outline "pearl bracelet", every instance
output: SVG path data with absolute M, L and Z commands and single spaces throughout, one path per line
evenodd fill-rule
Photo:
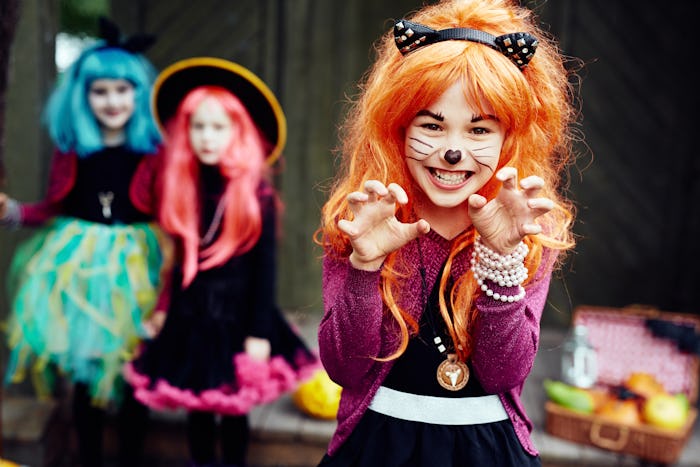
M 525 290 L 521 285 L 527 278 L 528 272 L 524 264 L 524 260 L 529 250 L 526 244 L 522 240 L 513 252 L 507 255 L 501 255 L 481 243 L 481 236 L 476 236 L 471 262 L 472 271 L 482 291 L 495 300 L 511 303 L 522 300 L 525 296 Z M 518 287 L 518 293 L 514 295 L 499 294 L 488 287 L 486 279 L 502 287 Z

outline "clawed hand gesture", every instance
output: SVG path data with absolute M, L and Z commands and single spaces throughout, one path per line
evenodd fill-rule
M 402 187 L 395 183 L 391 183 L 387 186 L 377 180 L 370 180 L 364 183 L 364 190 L 350 193 L 347 197 L 350 209 L 354 216 L 353 220 L 342 219 L 338 223 L 338 228 L 349 237 L 353 250 L 350 260 L 355 268 L 367 270 L 378 270 L 386 256 L 420 235 L 427 233 L 430 229 L 428 222 L 424 220 L 420 220 L 414 223 L 402 223 L 396 219 L 395 214 L 397 203 L 402 205 L 408 203 L 408 196 Z
M 347 198 L 354 220 L 343 219 L 338 222 L 338 228 L 348 236 L 354 250 L 349 259 L 355 268 L 367 270 L 378 270 L 387 255 L 420 236 L 426 234 L 430 229 L 429 223 L 422 219 L 412 223 L 402 223 L 395 218 L 397 204 L 402 205 L 408 202 L 407 194 L 401 186 L 391 183 L 387 186 L 376 180 L 369 180 L 364 185 L 363 190 L 350 193 Z M 478 194 L 471 194 L 468 199 L 468 212 L 472 223 L 482 238 L 483 243 L 498 253 L 507 254 L 513 251 L 525 236 L 540 233 L 542 229 L 535 219 L 553 209 L 554 204 L 550 199 L 537 197 L 544 185 L 543 178 L 531 175 L 517 182 L 517 169 L 505 166 L 494 175 L 502 182 L 502 186 L 495 198 L 490 201 Z
M 537 197 L 544 185 L 543 178 L 536 176 L 529 176 L 522 179 L 518 184 L 516 168 L 511 167 L 504 167 L 495 174 L 496 178 L 502 182 L 502 186 L 495 198 L 489 202 L 482 196 L 474 194 L 469 197 L 469 215 L 474 226 L 481 237 L 484 244 L 500 254 L 510 254 L 525 236 L 540 233 L 543 228 L 534 220 L 554 208 L 554 203 L 550 199 Z

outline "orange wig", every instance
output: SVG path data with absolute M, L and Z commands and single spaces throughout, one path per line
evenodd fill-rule
M 412 201 L 419 189 L 409 173 L 403 152 L 405 129 L 420 109 L 427 108 L 455 82 L 463 82 L 466 99 L 482 109 L 486 103 L 493 108 L 497 117 L 507 131 L 497 169 L 506 165 L 515 167 L 522 176 L 537 174 L 545 180 L 543 195 L 555 201 L 557 208 L 539 219 L 544 233 L 526 238 L 530 251 L 526 262 L 531 278 L 542 260 L 542 245 L 562 251 L 574 246 L 570 229 L 574 206 L 562 195 L 561 172 L 572 159 L 573 126 L 576 116 L 569 73 L 554 41 L 537 26 L 531 12 L 507 0 L 450 0 L 428 6 L 408 19 L 437 30 L 463 27 L 480 30 L 496 36 L 514 32 L 528 32 L 538 39 L 539 45 L 531 62 L 523 71 L 501 53 L 483 44 L 462 40 L 448 40 L 421 47 L 403 56 L 395 45 L 393 34 L 389 31 L 376 44 L 377 59 L 364 78 L 358 98 L 354 102 L 342 126 L 341 166 L 322 212 L 321 225 L 316 237 L 328 255 L 348 256 L 351 252 L 349 241 L 337 227 L 338 219 L 353 218 L 345 197 L 348 193 L 361 189 L 366 180 L 375 179 L 386 183 L 394 182 L 405 187 L 410 203 L 398 207 L 396 215 L 401 222 L 417 221 Z M 471 349 L 470 326 L 474 318 L 473 300 L 478 291 L 472 275 L 468 274 L 457 280 L 450 299 L 454 315 L 451 319 L 445 302 L 441 303 L 442 314 L 457 349 L 462 348 L 460 357 L 466 358 Z M 401 249 L 387 256 L 382 273 L 382 287 L 385 304 L 397 320 L 402 332 L 402 346 L 390 358 L 400 355 L 407 344 L 410 326 L 415 330 L 415 323 L 398 307 L 395 297 L 399 296 L 401 274 L 397 274 Z M 475 233 L 471 228 L 455 239 L 441 283 L 443 291 L 449 275 L 451 262 L 455 255 L 473 244 Z M 494 177 L 478 192 L 490 200 L 497 194 L 500 183 Z

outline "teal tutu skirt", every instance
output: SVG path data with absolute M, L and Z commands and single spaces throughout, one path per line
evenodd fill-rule
M 22 382 L 29 372 L 39 396 L 50 396 L 56 374 L 75 382 L 86 383 L 96 405 L 105 405 L 119 397 L 122 367 L 128 361 L 140 340 L 145 334 L 142 322 L 149 315 L 156 303 L 163 262 L 162 244 L 165 238 L 154 225 L 145 223 L 125 225 L 105 225 L 72 218 L 58 218 L 18 246 L 10 266 L 8 287 L 11 304 L 7 333 L 10 352 L 5 383 Z

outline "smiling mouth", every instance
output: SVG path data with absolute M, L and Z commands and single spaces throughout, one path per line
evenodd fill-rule
M 475 173 L 471 171 L 446 171 L 434 168 L 429 167 L 428 169 L 432 177 L 437 180 L 440 184 L 447 185 L 459 185 L 464 183 Z

